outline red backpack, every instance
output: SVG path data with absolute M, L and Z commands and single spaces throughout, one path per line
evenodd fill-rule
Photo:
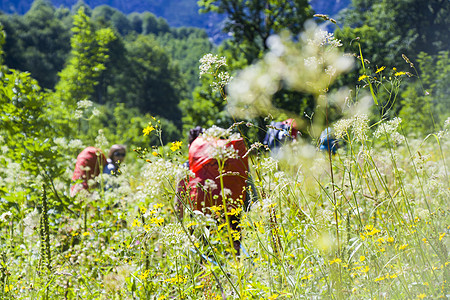
M 190 194 L 191 204 L 192 209 L 201 211 L 212 206 L 218 206 L 223 203 L 221 189 L 218 164 L 217 160 L 211 157 L 211 152 L 217 147 L 234 147 L 238 154 L 238 159 L 228 158 L 225 162 L 223 173 L 223 186 L 231 191 L 231 195 L 227 196 L 235 201 L 228 201 L 228 211 L 234 208 L 240 207 L 246 195 L 244 190 L 248 176 L 248 158 L 243 156 L 247 150 L 243 139 L 230 140 L 218 139 L 211 141 L 206 141 L 203 137 L 199 137 L 190 145 L 189 152 L 189 166 L 191 171 L 195 174 L 195 178 L 190 178 L 187 188 Z M 214 190 L 205 192 L 203 188 L 207 179 L 211 180 L 218 186 Z
M 81 190 L 84 189 L 89 190 L 88 181 L 89 179 L 93 179 L 97 176 L 103 171 L 103 167 L 108 163 L 105 156 L 100 149 L 93 147 L 87 147 L 77 156 L 77 160 L 75 168 L 72 179 L 72 181 L 83 180 L 81 183 L 77 183 L 71 186 L 70 192 L 70 196 L 73 197 Z

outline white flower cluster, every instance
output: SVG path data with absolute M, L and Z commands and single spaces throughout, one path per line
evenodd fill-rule
M 367 133 L 369 129 L 369 117 L 365 114 L 357 114 L 349 119 L 342 119 L 338 121 L 334 124 L 335 137 L 338 139 L 345 139 L 349 138 L 350 130 L 354 135 L 355 140 L 362 143 L 367 139 Z
M 165 195 L 167 191 L 174 191 L 178 181 L 186 175 L 187 170 L 180 165 L 172 163 L 171 161 L 160 158 L 155 160 L 150 164 L 146 164 L 143 168 L 142 173 L 144 180 L 141 186 L 138 187 L 140 198 L 147 198 L 150 200 L 156 200 L 160 199 L 162 195 Z
M 200 70 L 200 77 L 205 74 L 211 74 L 213 75 L 219 68 L 223 66 L 227 66 L 226 59 L 225 57 L 220 57 L 219 59 L 218 55 L 214 55 L 210 53 L 206 54 L 199 60 L 200 64 L 199 68 Z
M 161 229 L 160 234 L 158 242 L 167 247 L 176 250 L 180 251 L 189 249 L 190 245 L 191 245 L 188 237 L 179 224 L 168 224 Z M 194 236 L 190 237 L 196 241 Z
M 205 130 L 202 136 L 205 140 L 209 141 L 214 140 L 219 138 L 226 139 L 235 140 L 240 138 L 241 137 L 239 133 L 234 133 L 230 128 L 226 129 L 213 125 L 213 126 Z
M 405 138 L 401 134 L 397 132 L 397 130 L 399 126 L 402 121 L 401 118 L 395 117 L 395 118 L 386 122 L 380 124 L 377 129 L 374 133 L 374 137 L 379 138 L 384 137 L 388 137 L 390 141 L 399 144 L 403 142 Z
M 276 113 L 277 109 L 272 104 L 272 97 L 283 87 L 293 91 L 306 92 L 316 95 L 322 94 L 337 77 L 351 68 L 353 61 L 351 57 L 342 55 L 337 48 L 340 44 L 339 40 L 334 39 L 333 35 L 322 30 L 313 23 L 305 25 L 306 31 L 300 37 L 298 42 L 286 33 L 270 37 L 268 41 L 269 51 L 260 61 L 246 68 L 230 82 L 228 90 L 228 109 L 233 116 L 247 118 Z
M 334 47 L 341 47 L 342 45 L 341 41 L 335 38 L 333 33 L 328 33 L 330 32 L 320 29 L 319 29 L 315 31 L 313 35 L 308 37 L 306 42 L 310 45 L 318 47 L 328 46 L 327 45 Z
M 100 115 L 100 111 L 95 107 L 93 102 L 89 100 L 85 99 L 86 100 L 81 100 L 77 102 L 77 108 L 74 113 L 74 115 L 75 119 L 79 119 L 84 118 L 87 120 L 91 119 L 92 117 Z M 89 113 L 90 111 L 90 115 L 89 117 Z

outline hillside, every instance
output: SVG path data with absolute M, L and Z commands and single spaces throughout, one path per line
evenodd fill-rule
M 106 1 L 102 0 L 85 0 L 84 2 L 92 8 L 101 5 L 108 5 L 117 9 L 126 14 L 134 12 L 141 12 L 148 11 L 167 20 L 170 26 L 177 27 L 183 26 L 192 27 L 204 28 L 210 37 L 214 37 L 220 34 L 220 30 L 224 17 L 213 14 L 198 14 L 197 0 L 110 0 Z M 343 8 L 349 5 L 350 0 L 337 0 L 333 1 L 325 0 L 312 0 L 310 3 L 317 13 L 327 14 L 334 16 Z M 27 12 L 31 6 L 33 0 L 5 0 L 0 2 L 0 10 L 6 13 L 12 13 L 23 14 Z M 78 0 L 51 0 L 55 7 L 65 6 L 69 8 L 76 4 Z

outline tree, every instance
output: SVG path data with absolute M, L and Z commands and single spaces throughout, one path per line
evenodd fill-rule
M 256 0 L 219 0 L 215 1 L 207 0 L 201 0 L 198 2 L 202 13 L 214 12 L 221 14 L 225 14 L 227 18 L 223 30 L 225 32 L 231 34 L 231 38 L 235 46 L 244 51 L 247 60 L 250 64 L 254 59 L 260 58 L 261 54 L 266 51 L 268 47 L 266 42 L 270 35 L 278 33 L 282 30 L 288 30 L 295 35 L 302 31 L 304 22 L 313 16 L 313 11 L 307 0 L 270 0 L 266 1 Z
M 90 97 L 94 93 L 94 88 L 98 83 L 97 79 L 105 69 L 105 64 L 108 58 L 108 44 L 116 38 L 112 30 L 108 28 L 96 30 L 89 18 L 84 12 L 84 8 L 82 6 L 74 17 L 74 25 L 72 29 L 74 34 L 71 39 L 71 57 L 67 65 L 59 74 L 61 79 L 56 86 L 56 95 L 68 105 L 73 107 L 76 102 Z
M 432 0 L 428 1 L 416 0 L 401 0 L 397 1 L 381 0 L 353 0 L 350 8 L 343 11 L 338 19 L 342 21 L 344 27 L 336 32 L 336 36 L 342 40 L 348 48 L 351 40 L 360 37 L 360 42 L 366 58 L 379 65 L 394 66 L 403 53 L 415 61 L 421 51 L 432 55 L 449 49 L 450 31 L 450 21 L 447 15 L 450 10 L 450 2 L 446 0 Z M 349 50 L 355 51 L 355 48 Z
M 50 2 L 45 0 L 36 0 L 29 11 L 22 17 L 15 15 L 10 16 L 6 15 L 2 15 L 0 20 L 4 25 L 7 36 L 5 48 L 6 55 L 5 62 L 9 67 L 24 71 L 30 72 L 35 79 L 37 79 L 40 85 L 45 88 L 53 88 L 57 80 L 57 74 L 63 67 L 66 58 L 70 50 L 70 34 L 67 27 L 56 17 L 56 11 Z

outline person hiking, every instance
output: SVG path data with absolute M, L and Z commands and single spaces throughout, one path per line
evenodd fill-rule
M 125 159 L 126 153 L 126 147 L 123 145 L 114 144 L 110 149 L 108 154 L 107 163 L 103 169 L 103 173 L 113 175 L 118 175 L 120 171 L 119 172 L 119 167 L 121 163 Z
M 70 189 L 70 196 L 75 197 L 80 191 L 84 190 L 88 191 L 92 188 L 96 186 L 95 179 L 100 173 L 107 164 L 106 157 L 100 149 L 93 147 L 88 147 L 81 151 L 77 158 L 75 169 L 72 178 L 73 183 Z
M 263 141 L 263 144 L 268 146 L 272 151 L 289 141 L 295 140 L 301 134 L 296 128 L 296 123 L 294 119 L 288 119 L 281 122 L 272 121 Z
M 104 168 L 103 173 L 113 176 L 117 176 L 121 173 L 119 168 L 121 164 L 125 158 L 126 154 L 126 148 L 124 145 L 114 144 L 110 149 L 108 154 L 107 163 Z M 117 187 L 117 184 L 111 183 L 112 179 L 105 178 L 105 185 L 104 189 L 107 191 Z
M 324 129 L 321 134 L 319 138 L 319 149 L 323 151 L 327 151 L 334 155 L 339 147 L 339 145 L 338 141 L 335 137 L 332 128 L 328 127 L 328 128 Z
M 196 210 L 213 216 L 217 218 L 219 222 L 224 221 L 228 217 L 230 227 L 233 232 L 240 232 L 240 215 L 246 195 L 246 188 L 249 168 L 248 161 L 248 157 L 243 157 L 247 150 L 243 139 L 234 137 L 225 139 L 208 136 L 208 130 L 204 134 L 199 135 L 190 143 L 189 150 L 189 170 L 196 175 L 179 182 L 177 196 L 179 214 L 182 218 L 183 212 L 183 203 L 189 206 L 192 211 Z M 214 154 L 218 151 L 223 151 L 236 154 L 232 157 L 224 157 L 222 161 L 218 161 Z M 240 238 L 233 241 L 233 245 L 236 255 L 240 255 Z M 217 217 L 217 214 L 212 212 L 218 208 L 222 208 L 222 212 L 221 217 Z M 227 194 L 226 201 L 223 202 L 222 195 Z M 219 171 L 219 162 L 223 166 Z M 194 136 L 196 131 L 192 131 Z

